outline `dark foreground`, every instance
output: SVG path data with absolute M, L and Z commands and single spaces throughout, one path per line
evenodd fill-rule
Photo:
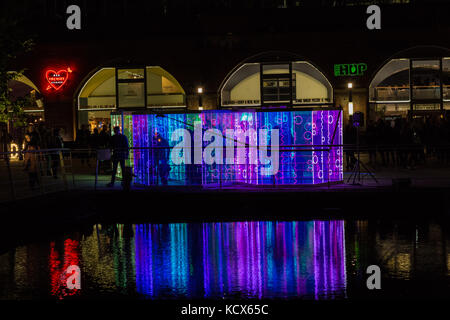
M 115 190 L 94 192 L 75 191 L 1 205 L 2 223 L 0 262 L 1 299 L 147 299 L 151 300 L 196 299 L 215 301 L 243 299 L 247 301 L 331 300 L 414 299 L 450 299 L 450 272 L 449 191 L 445 189 L 412 189 L 396 192 L 388 188 L 349 190 L 324 189 L 308 190 L 253 190 L 246 192 L 233 190 L 209 191 L 192 189 L 188 191 L 165 189 L 134 191 L 130 193 Z M 63 287 L 63 269 L 72 264 L 80 265 L 82 276 L 82 289 L 75 292 Z M 382 290 L 371 291 L 366 288 L 366 268 L 374 263 L 382 269 Z

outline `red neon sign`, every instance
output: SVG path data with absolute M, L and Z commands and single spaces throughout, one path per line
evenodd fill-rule
M 57 91 L 61 89 L 67 81 L 69 77 L 69 73 L 73 72 L 72 71 L 71 68 L 66 68 L 68 69 L 64 69 L 57 71 L 55 71 L 51 69 L 47 70 L 45 74 L 46 79 L 49 84 L 46 89 L 46 90 L 50 90 L 52 88 Z

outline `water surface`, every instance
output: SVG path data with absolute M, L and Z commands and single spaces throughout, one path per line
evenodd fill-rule
M 153 299 L 186 299 L 198 298 L 221 299 L 352 299 L 367 291 L 365 284 L 367 266 L 374 263 L 381 266 L 386 293 L 393 295 L 420 282 L 438 283 L 440 287 L 432 289 L 445 292 L 450 282 L 449 268 L 450 264 L 449 240 L 444 228 L 437 222 L 424 222 L 417 224 L 410 222 L 345 221 L 341 220 L 321 221 L 323 220 L 284 222 L 269 221 L 251 222 L 151 224 L 137 224 L 89 225 L 79 231 L 57 237 L 51 241 L 38 241 L 14 248 L 0 256 L 0 299 L 54 298 L 59 299 L 72 298 L 115 297 Z M 81 289 L 68 289 L 66 270 L 69 265 L 79 265 L 81 272 Z

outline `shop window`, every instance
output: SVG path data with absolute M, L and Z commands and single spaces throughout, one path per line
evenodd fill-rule
M 296 100 L 296 89 L 295 74 L 292 74 L 292 87 L 291 89 L 289 78 L 289 74 L 271 74 L 263 76 L 263 101 L 267 102 L 290 101 L 291 96 L 290 92 L 292 92 L 292 98 Z
M 117 77 L 118 107 L 122 108 L 135 107 L 133 108 L 145 107 L 146 102 L 145 101 L 146 97 L 145 88 L 145 69 L 143 68 L 141 69 L 117 69 Z
M 443 86 L 442 84 L 443 90 L 443 99 L 446 100 L 450 100 L 450 58 L 443 58 L 442 61 L 442 80 Z
M 408 103 L 403 103 L 401 104 L 374 104 L 372 105 L 375 111 L 378 112 L 386 113 L 393 112 L 406 112 L 410 110 L 410 104 Z
M 440 60 L 418 60 L 412 62 L 412 80 L 413 88 L 412 92 L 414 100 L 429 99 L 440 99 Z
M 145 98 L 144 83 L 118 83 L 119 101 L 119 107 L 123 108 L 124 107 L 145 107 Z
M 399 101 L 410 101 L 410 74 L 409 70 L 410 64 L 410 59 L 393 59 L 384 66 L 381 69 L 375 76 L 370 85 L 370 101 L 376 102 Z
M 414 104 L 414 105 L 413 109 L 416 110 L 429 111 L 436 110 L 440 110 L 440 104 Z
M 123 80 L 140 79 L 144 79 L 145 75 L 145 69 L 118 69 L 118 73 L 117 76 L 119 80 Z

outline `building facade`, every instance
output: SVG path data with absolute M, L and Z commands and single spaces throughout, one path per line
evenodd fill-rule
M 142 7 L 129 5 L 126 12 L 101 10 L 79 4 L 85 10 L 82 30 L 66 30 L 64 12 L 54 20 L 36 15 L 25 15 L 24 29 L 35 26 L 38 37 L 34 51 L 21 56 L 11 70 L 25 69 L 25 78 L 11 85 L 17 93 L 35 95 L 35 106 L 29 110 L 31 121 L 45 121 L 48 127 L 61 127 L 65 141 L 75 141 L 77 129 L 86 124 L 92 130 L 107 124 L 111 112 L 152 110 L 157 112 L 218 109 L 263 109 L 267 108 L 300 109 L 343 107 L 345 123 L 349 118 L 349 92 L 348 83 L 352 83 L 353 112 L 362 111 L 370 121 L 385 117 L 408 117 L 446 114 L 450 104 L 448 72 L 450 67 L 450 42 L 446 36 L 450 28 L 450 24 L 444 13 L 449 6 L 444 4 L 423 6 L 416 4 L 383 6 L 382 30 L 369 31 L 366 27 L 366 6 L 339 7 L 323 5 L 321 10 L 300 6 L 289 10 L 279 9 L 206 10 L 200 11 L 194 6 L 189 11 L 173 10 L 165 14 Z M 147 12 L 149 20 L 136 19 Z M 112 18 L 117 24 L 107 24 Z

